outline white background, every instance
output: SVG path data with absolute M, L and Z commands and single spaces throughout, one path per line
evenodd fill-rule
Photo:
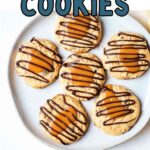
M 0 150 L 26 150 L 30 149 L 43 150 L 50 150 L 52 149 L 48 147 L 40 142 L 28 132 L 22 123 L 15 109 L 14 103 L 9 92 L 9 88 L 7 82 L 7 77 L 6 75 L 7 71 L 8 57 L 7 53 L 9 53 L 11 45 L 12 45 L 14 40 L 23 27 L 25 23 L 26 23 L 31 19 L 25 17 L 21 14 L 20 7 L 20 0 L 0 0 L 0 40 L 1 38 L 0 47 L 0 52 L 1 50 L 0 59 L 0 103 Z M 114 150 L 127 150 L 131 149 L 140 150 L 144 149 L 145 150 L 149 150 L 150 144 L 150 121 L 145 128 L 137 136 L 126 142 L 120 145 L 113 148 L 111 149 Z M 150 9 L 150 0 L 128 0 L 131 4 L 131 8 L 138 9 Z M 4 50 L 6 55 L 2 55 Z M 88 6 L 88 4 L 89 0 L 86 0 Z M 35 2 L 33 5 L 35 6 Z M 35 0 L 36 3 L 37 0 Z M 12 10 L 14 11 L 9 11 Z

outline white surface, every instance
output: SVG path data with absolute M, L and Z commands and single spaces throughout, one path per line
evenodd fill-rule
M 5 14 L 5 16 L 2 12 L 0 15 L 1 20 L 5 20 L 5 24 L 0 24 L 0 32 L 2 36 L 1 39 L 2 42 L 1 47 L 1 51 L 3 55 L 0 55 L 1 64 L 1 72 L 2 72 L 0 80 L 0 85 L 4 85 L 0 87 L 0 91 L 4 91 L 0 93 L 2 96 L 0 97 L 4 99 L 1 100 L 0 111 L 1 122 L 0 127 L 0 149 L 4 150 L 7 149 L 11 150 L 12 149 L 30 149 L 28 148 L 37 149 L 43 149 L 41 150 L 49 149 L 44 145 L 39 142 L 27 132 L 22 124 L 18 118 L 18 115 L 15 110 L 12 99 L 9 94 L 8 89 L 6 82 L 7 76 L 3 75 L 7 72 L 6 68 L 8 61 L 8 54 L 10 50 L 11 49 L 7 49 L 14 43 L 10 43 L 16 38 L 17 33 L 19 33 L 23 26 L 26 21 L 27 20 L 23 17 L 16 14 L 10 13 Z M 149 142 L 149 137 L 148 135 L 150 132 L 149 126 L 147 126 L 147 128 L 137 136 L 131 140 L 112 149 L 129 149 L 133 148 L 135 149 L 139 149 L 141 148 L 146 149 L 150 146 L 148 140 Z M 136 143 L 140 144 L 140 147 L 136 145 L 138 144 Z M 6 146 L 5 143 L 9 143 Z M 145 148 L 144 147 L 144 145 L 146 145 Z M 147 146 L 146 144 L 145 141 L 146 143 L 147 141 Z M 143 143 L 143 147 L 142 146 Z

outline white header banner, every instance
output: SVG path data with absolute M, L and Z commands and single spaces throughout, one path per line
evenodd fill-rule
M 124 0 L 129 4 L 130 10 L 150 10 L 150 0 Z M 9 10 L 7 11 L 12 10 L 17 11 L 19 10 L 20 12 L 20 6 L 21 0 L 0 0 L 0 11 L 3 10 Z M 29 2 L 29 7 L 32 8 L 36 9 L 37 8 L 37 4 L 38 0 L 28 0 Z M 92 1 L 90 0 L 85 0 L 84 4 L 85 4 L 88 9 L 92 8 L 91 7 L 90 2 Z M 112 7 L 115 7 L 115 0 L 111 0 L 112 3 Z M 99 1 L 101 0 L 97 0 Z

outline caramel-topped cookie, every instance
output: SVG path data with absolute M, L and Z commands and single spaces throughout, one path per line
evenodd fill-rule
M 88 53 L 83 53 L 79 54 L 73 54 L 70 56 L 68 58 L 64 63 L 63 66 L 60 71 L 60 80 L 64 89 L 67 94 L 79 100 L 89 100 L 97 95 L 99 91 L 102 87 L 106 79 L 106 75 L 101 62 L 96 55 Z
M 105 132 L 105 133 L 113 135 L 118 135 L 122 134 L 126 132 L 132 128 L 139 118 L 141 110 L 140 105 L 140 103 L 137 97 L 129 90 L 122 86 L 112 85 L 107 84 L 101 91 L 100 94 L 97 99 L 93 110 L 93 119 L 95 126 L 96 126 Z
M 22 45 L 17 52 L 16 61 L 16 69 L 19 76 L 23 77 L 27 84 L 34 88 L 42 88 L 47 86 L 57 79 L 59 73 L 59 69 L 60 69 L 62 63 L 60 55 L 58 54 L 57 47 L 51 42 L 45 39 L 39 39 L 33 38 L 31 41 Z
M 109 70 L 111 75 L 116 78 L 121 79 L 129 79 L 136 78 L 141 76 L 148 70 L 149 66 L 149 58 L 150 54 L 148 45 L 146 39 L 142 36 L 138 34 L 126 32 L 120 32 L 112 37 L 111 39 L 104 50 L 104 55 L 103 59 L 104 63 L 104 67 L 108 70 Z
M 60 17 L 59 20 L 56 30 L 56 37 L 61 46 L 67 50 L 71 51 L 75 53 L 87 52 L 92 49 L 98 46 L 102 37 L 102 26 L 100 21 L 98 17 L 88 16 L 83 16 L 81 13 L 80 16 L 75 17 L 71 14 L 70 14 L 64 17 Z
M 46 134 L 57 143 L 61 143 L 65 145 L 73 143 L 78 140 L 84 135 L 87 130 L 88 126 L 88 119 L 87 114 L 81 103 L 77 100 L 69 96 L 60 94 L 58 95 L 57 95 L 50 100 L 47 100 L 46 104 L 40 108 L 40 124 L 43 129 L 44 129 Z

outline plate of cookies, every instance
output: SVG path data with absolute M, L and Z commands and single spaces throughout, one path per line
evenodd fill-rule
M 108 17 L 104 17 L 82 16 L 75 17 L 71 14 L 65 17 L 59 16 L 54 12 L 50 17 L 43 17 L 39 16 L 32 20 L 24 29 L 20 34 L 15 42 L 10 56 L 10 60 L 8 68 L 9 81 L 12 94 L 17 110 L 25 125 L 37 138 L 51 147 L 58 149 L 78 150 L 82 149 L 91 150 L 106 149 L 121 143 L 136 135 L 146 124 L 150 116 L 150 94 L 149 90 L 150 76 L 149 66 L 150 58 L 149 44 L 150 40 L 150 35 L 144 27 L 131 17 L 127 16 L 122 18 L 117 16 Z

